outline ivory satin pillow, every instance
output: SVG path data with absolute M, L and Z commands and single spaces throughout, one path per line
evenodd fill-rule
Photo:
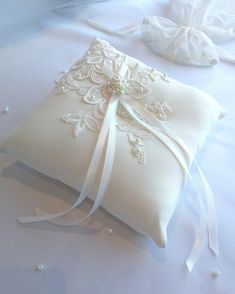
M 178 137 L 187 147 L 192 157 L 188 164 L 189 168 L 193 158 L 201 148 L 213 124 L 224 115 L 224 109 L 209 95 L 197 89 L 170 78 L 154 69 L 116 50 L 105 41 L 95 39 L 91 44 L 89 49 L 79 61 L 56 83 L 56 87 L 50 94 L 16 131 L 8 137 L 1 147 L 4 152 L 14 156 L 27 165 L 51 177 L 59 180 L 81 192 L 96 143 L 101 133 L 101 128 L 112 97 L 114 97 L 116 124 L 115 130 L 107 121 L 108 129 L 102 148 L 102 158 L 98 155 L 100 161 L 94 185 L 87 196 L 94 200 L 100 183 L 105 157 L 110 165 L 111 174 L 106 175 L 108 184 L 103 196 L 102 206 L 115 216 L 136 230 L 151 237 L 159 246 L 164 247 L 167 242 L 166 229 L 175 209 L 186 176 L 185 172 L 174 153 L 183 154 L 182 149 L 173 138 Z M 115 147 L 115 151 L 108 153 L 107 148 L 108 144 Z M 114 158 L 112 163 L 112 153 Z

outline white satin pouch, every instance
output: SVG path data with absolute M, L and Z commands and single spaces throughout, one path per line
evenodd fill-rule
M 212 192 L 202 172 L 193 158 L 198 153 L 214 123 L 225 114 L 224 109 L 209 95 L 197 89 L 182 83 L 116 50 L 105 41 L 97 39 L 92 42 L 89 49 L 56 84 L 55 88 L 50 94 L 13 134 L 8 137 L 1 147 L 1 151 L 14 156 L 27 165 L 53 178 L 60 180 L 80 192 L 78 199 L 70 208 L 54 214 L 39 211 L 37 216 L 18 218 L 21 223 L 44 221 L 62 225 L 76 225 L 87 219 L 101 205 L 115 216 L 136 230 L 151 237 L 160 247 L 165 247 L 167 242 L 167 227 L 173 214 L 186 177 L 191 178 L 189 170 L 192 163 L 197 167 L 201 182 L 201 194 L 196 190 L 201 210 L 199 229 L 192 249 L 186 262 L 188 269 L 191 271 L 197 259 L 207 227 L 209 234 L 209 246 L 214 253 L 218 254 L 218 246 L 215 211 Z M 94 203 L 89 214 L 83 219 L 74 219 L 69 216 L 70 212 L 82 203 L 86 197 L 93 199 Z

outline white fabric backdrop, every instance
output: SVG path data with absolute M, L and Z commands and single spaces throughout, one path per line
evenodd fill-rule
M 75 191 L 18 163 L 5 167 L 1 165 L 2 174 L 0 181 L 0 293 L 71 294 L 109 293 L 126 294 L 178 293 L 182 294 L 221 293 L 229 294 L 235 292 L 235 240 L 234 231 L 235 217 L 234 213 L 235 203 L 234 199 L 235 185 L 234 181 L 235 151 L 234 135 L 235 131 L 235 65 L 221 63 L 211 68 L 201 68 L 175 65 L 153 54 L 139 39 L 138 34 L 130 38 L 123 38 L 106 35 L 79 23 L 75 16 L 75 10 L 58 18 L 53 18 L 53 14 L 29 21 L 25 27 L 21 11 L 16 9 L 14 16 L 15 27 L 11 29 L 5 19 L 0 17 L 2 32 L 0 46 L 0 106 L 10 105 L 11 109 L 8 114 L 0 116 L 0 136 L 1 140 L 22 121 L 25 117 L 43 98 L 53 86 L 54 80 L 61 76 L 60 71 L 67 68 L 78 59 L 85 50 L 93 37 L 98 36 L 105 39 L 122 51 L 137 58 L 179 80 L 188 83 L 212 94 L 228 111 L 227 117 L 220 121 L 215 129 L 211 134 L 198 158 L 199 163 L 207 176 L 214 191 L 217 210 L 220 245 L 220 257 L 215 258 L 208 249 L 206 241 L 197 264 L 191 274 L 187 272 L 184 262 L 191 248 L 198 222 L 197 210 L 198 206 L 190 185 L 186 185 L 174 216 L 168 230 L 169 241 L 167 249 L 157 248 L 153 242 L 139 235 L 128 227 L 100 209 L 89 227 L 80 227 L 64 228 L 45 223 L 23 226 L 16 222 L 16 217 L 30 214 L 35 207 L 46 205 L 48 209 L 56 209 L 65 205 L 68 201 L 72 202 Z M 141 21 L 145 15 L 166 15 L 166 1 L 124 1 L 121 6 L 114 2 L 79 10 L 80 14 L 88 17 L 97 15 L 96 21 L 113 28 Z M 42 272 L 35 272 L 33 267 L 42 262 L 47 268 Z M 210 273 L 215 269 L 221 270 L 221 276 L 216 280 Z M 231 42 L 223 46 L 230 51 L 235 50 L 235 43 Z M 115 231 L 113 235 L 108 234 L 109 226 Z M 56 200 L 57 207 L 52 207 Z M 42 9 L 45 1 L 40 4 Z

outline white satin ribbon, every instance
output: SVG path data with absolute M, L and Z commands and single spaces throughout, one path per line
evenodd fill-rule
M 134 33 L 138 28 L 139 30 L 140 25 L 128 25 L 123 27 L 119 29 L 113 30 L 105 27 L 101 25 L 100 25 L 96 22 L 91 19 L 89 19 L 84 17 L 79 20 L 86 24 L 97 29 L 106 33 L 121 36 L 128 35 Z
M 107 190 L 111 175 L 114 159 L 116 143 L 116 119 L 118 103 L 120 103 L 126 110 L 140 125 L 146 129 L 155 137 L 163 143 L 174 156 L 180 165 L 184 174 L 188 176 L 193 181 L 189 171 L 189 167 L 193 161 L 193 157 L 189 149 L 182 139 L 163 122 L 154 116 L 137 101 L 125 94 L 121 96 L 112 96 L 109 101 L 107 109 L 94 151 L 81 191 L 80 195 L 76 202 L 69 208 L 61 212 L 53 214 L 39 215 L 28 217 L 22 217 L 18 219 L 21 223 L 26 223 L 44 221 L 48 221 L 55 224 L 64 225 L 74 225 L 79 224 L 84 221 L 95 212 L 102 202 Z M 203 190 L 203 197 L 206 202 L 208 213 L 206 214 L 201 194 L 195 189 L 197 195 L 199 199 L 200 209 L 200 223 L 198 232 L 192 249 L 186 261 L 187 269 L 191 271 L 196 262 L 200 252 L 206 229 L 206 224 L 208 221 L 209 239 L 209 246 L 214 253 L 218 255 L 218 243 L 214 203 L 213 196 L 210 187 L 205 178 L 202 172 L 195 161 L 194 161 L 199 173 Z M 101 163 L 105 151 L 104 162 L 101 169 L 101 176 L 98 189 L 94 203 L 89 213 L 84 218 L 77 220 L 66 219 L 62 217 L 69 213 L 76 207 L 80 205 L 90 193 L 98 172 Z M 127 68 L 124 63 L 118 75 L 122 78 L 126 78 Z M 107 64 L 103 71 L 112 79 L 112 72 Z M 144 120 L 140 119 L 142 116 Z
M 206 204 L 208 210 L 208 214 L 206 214 L 201 194 L 197 189 L 191 176 L 188 167 L 192 159 L 191 153 L 184 142 L 171 130 L 161 122 L 161 121 L 154 117 L 153 118 L 158 124 L 159 122 L 160 132 L 143 121 L 138 118 L 134 111 L 139 114 L 146 119 L 147 118 L 152 116 L 151 112 L 147 115 L 148 111 L 140 104 L 136 101 L 128 97 L 129 103 L 123 102 L 121 103 L 129 113 L 140 125 L 144 127 L 165 144 L 167 148 L 171 151 L 181 166 L 183 170 L 190 179 L 191 180 L 199 201 L 200 211 L 200 220 L 199 229 L 192 249 L 186 261 L 186 265 L 189 271 L 191 272 L 199 256 L 203 241 L 206 230 L 206 224 L 208 220 L 209 246 L 212 251 L 217 255 L 219 254 L 218 245 L 217 226 L 216 221 L 215 206 L 212 192 L 210 187 L 206 179 L 198 165 L 194 159 L 193 162 L 199 173 L 199 175 L 203 189 L 203 194 Z M 177 148 L 177 144 L 181 149 L 184 154 L 184 157 Z M 206 215 L 208 215 L 207 221 L 206 219 Z M 175 142 L 176 144 L 172 143 Z
M 101 178 L 95 202 L 91 210 L 87 216 L 78 222 L 74 223 L 75 224 L 81 223 L 86 220 L 89 216 L 95 212 L 102 200 L 106 191 L 110 178 L 113 164 L 116 142 L 116 117 L 117 105 L 118 101 L 117 97 L 114 96 L 110 98 L 109 104 L 104 118 L 101 130 L 99 134 L 95 148 L 85 179 L 84 183 L 82 187 L 80 195 L 77 201 L 69 208 L 61 212 L 53 214 L 33 216 L 31 217 L 21 217 L 17 219 L 22 223 L 27 223 L 45 221 L 52 221 L 57 224 L 66 225 L 66 220 L 60 221 L 56 221 L 54 220 L 68 213 L 83 202 L 87 196 L 91 191 L 92 186 L 94 183 L 101 160 L 105 149 L 106 149 L 105 161 L 103 166 Z M 67 224 L 72 225 L 71 220 Z

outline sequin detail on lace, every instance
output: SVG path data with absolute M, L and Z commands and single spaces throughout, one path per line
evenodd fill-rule
M 71 91 L 76 91 L 77 93 L 86 104 L 91 106 L 91 110 L 84 113 L 69 113 L 62 117 L 62 121 L 74 125 L 73 131 L 75 138 L 86 128 L 94 132 L 99 132 L 106 110 L 109 99 L 114 94 L 118 96 L 126 95 L 136 100 L 141 100 L 149 112 L 161 120 L 166 120 L 168 116 L 172 111 L 166 103 L 158 101 L 148 104 L 147 98 L 151 95 L 150 83 L 160 79 L 165 82 L 169 82 L 167 76 L 150 67 L 144 66 L 140 67 L 138 63 L 128 66 L 127 70 L 126 79 L 121 79 L 118 74 L 127 57 L 120 53 L 112 47 L 105 41 L 99 40 L 95 40 L 92 44 L 90 48 L 80 60 L 72 66 L 68 73 L 63 76 L 61 80 L 56 81 L 56 93 L 61 94 Z M 137 123 L 119 103 L 117 113 L 117 126 L 119 130 L 127 133 L 128 139 L 131 145 L 131 153 L 137 158 L 139 163 L 143 164 L 146 160 L 146 153 L 143 140 L 152 138 L 151 134 Z M 111 79 L 102 71 L 102 67 L 106 65 L 111 66 L 113 73 L 113 78 Z

